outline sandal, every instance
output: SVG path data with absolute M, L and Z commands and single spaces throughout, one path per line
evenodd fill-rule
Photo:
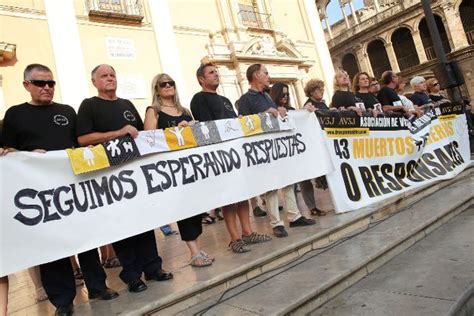
M 237 240 L 231 241 L 229 244 L 229 248 L 235 253 L 243 253 L 251 251 L 251 250 L 248 246 L 243 240 L 239 239 Z
M 327 213 L 323 211 L 315 207 L 316 208 L 314 208 L 310 210 L 311 214 L 311 215 L 316 216 L 325 216 L 326 214 Z
M 212 216 L 208 214 L 202 219 L 202 224 L 209 225 L 215 223 L 216 219 L 217 218 Z
M 201 250 L 200 253 L 201 255 L 210 260 L 213 262 L 215 261 L 215 257 L 206 253 L 204 250 Z
M 106 259 L 104 263 L 102 264 L 105 269 L 120 267 L 122 265 L 117 257 L 112 257 L 114 258 L 110 258 Z
M 45 291 L 43 287 L 41 287 L 35 290 L 35 298 L 36 302 L 40 302 L 44 301 L 48 299 L 48 296 Z
M 264 234 L 259 234 L 255 232 L 252 232 L 250 235 L 246 236 L 242 235 L 242 240 L 247 244 L 254 244 L 266 242 L 272 240 L 272 237 Z
M 206 257 L 200 252 L 201 253 L 199 253 L 193 257 L 192 258 L 190 264 L 193 267 L 206 267 L 212 265 L 212 260 Z

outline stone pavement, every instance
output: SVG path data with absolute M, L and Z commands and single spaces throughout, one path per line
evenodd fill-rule
M 422 316 L 447 315 L 450 308 L 468 285 L 474 280 L 474 208 L 471 207 L 407 250 L 374 272 L 340 294 L 327 303 L 311 313 L 312 316 L 321 315 L 328 316 L 361 315 L 388 316 L 411 315 Z
M 117 278 L 121 268 L 106 269 L 108 276 L 107 282 L 110 287 L 120 292 L 121 296 L 115 300 L 107 302 L 96 301 L 88 302 L 87 293 L 83 286 L 78 287 L 75 302 L 77 314 L 87 311 L 100 315 L 95 310 L 99 311 L 104 304 L 118 304 L 117 309 L 122 303 L 133 304 L 135 297 L 140 296 L 144 298 L 149 295 L 151 300 L 162 292 L 160 287 L 167 286 L 177 290 L 185 288 L 189 282 L 194 282 L 204 278 L 209 278 L 217 274 L 227 272 L 227 262 L 234 260 L 233 264 L 247 261 L 249 257 L 257 254 L 256 250 L 242 255 L 234 255 L 227 249 L 228 237 L 223 220 L 211 225 L 204 225 L 204 231 L 201 238 L 203 247 L 207 252 L 216 256 L 216 261 L 213 266 L 197 270 L 189 266 L 189 251 L 178 235 L 164 237 L 158 229 L 155 233 L 158 245 L 159 252 L 164 261 L 164 269 L 171 271 L 177 276 L 174 280 L 168 282 L 150 283 L 147 291 L 137 294 L 129 294 L 126 290 L 126 286 Z M 9 300 L 9 315 L 15 316 L 26 315 L 54 315 L 54 307 L 47 301 L 36 303 L 34 297 L 35 293 L 33 284 L 26 270 L 9 276 L 10 283 Z M 300 229 L 288 229 L 291 237 L 272 241 L 266 247 L 277 247 L 290 244 L 300 236 L 310 232 L 305 228 Z M 323 210 L 332 211 L 333 207 L 328 191 L 316 190 L 317 205 Z M 271 234 L 271 230 L 268 217 L 258 218 L 251 216 L 252 226 L 259 232 Z M 340 217 L 331 212 L 321 220 L 312 230 L 319 230 L 323 227 L 330 227 L 346 216 Z M 298 204 L 301 211 L 308 216 L 308 209 L 298 194 Z M 176 229 L 176 225 L 171 225 Z

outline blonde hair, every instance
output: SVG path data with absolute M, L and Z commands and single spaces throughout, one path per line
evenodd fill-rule
M 433 84 L 436 82 L 438 82 L 439 85 L 439 81 L 435 78 L 429 78 L 431 79 L 426 80 L 427 88 L 428 93 L 431 93 L 434 86 Z
M 339 91 L 337 90 L 344 91 L 350 91 L 350 80 L 349 80 L 347 89 L 346 90 L 342 90 L 342 89 L 337 82 L 337 78 L 342 75 L 345 75 L 349 77 L 347 72 L 341 69 L 337 69 L 335 72 L 333 83 L 334 92 L 335 91 Z
M 153 78 L 151 86 L 152 100 L 152 104 L 151 106 L 154 110 L 156 115 L 161 111 L 162 101 L 159 95 L 159 89 L 163 89 L 159 87 L 159 83 L 169 81 L 174 81 L 167 73 L 162 73 L 157 75 Z M 175 93 L 173 97 L 173 102 L 176 106 L 179 112 L 187 114 L 191 114 L 188 110 L 181 105 L 179 98 L 178 91 L 176 85 L 176 81 L 174 88 Z

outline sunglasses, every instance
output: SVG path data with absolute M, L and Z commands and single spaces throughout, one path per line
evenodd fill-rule
M 432 84 L 434 85 L 432 86 L 438 86 L 440 84 L 437 82 Z
M 289 95 L 289 93 L 282 93 L 282 97 L 288 97 Z
M 35 86 L 43 88 L 44 87 L 47 85 L 51 88 L 54 88 L 56 83 L 54 80 L 27 80 L 27 81 Z
M 370 84 L 370 86 L 375 86 L 380 84 L 377 82 L 375 83 Z
M 171 87 L 175 87 L 175 82 L 173 81 L 163 81 L 165 82 L 160 82 L 159 85 L 160 88 L 163 88 L 167 86 L 168 84 Z

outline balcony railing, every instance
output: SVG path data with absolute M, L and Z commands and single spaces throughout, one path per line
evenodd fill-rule
M 468 42 L 470 45 L 474 45 L 474 30 L 472 30 L 466 33 L 466 34 L 468 41 Z
M 271 29 L 271 24 L 270 22 L 271 14 L 263 13 L 252 10 L 242 9 L 238 12 L 241 21 L 244 26 L 265 29 Z
M 428 60 L 432 60 L 437 58 L 435 51 L 434 46 L 430 46 L 430 47 L 425 48 L 425 52 L 427 59 Z M 447 42 L 442 42 L 443 49 L 444 48 L 446 49 L 445 53 L 449 53 L 450 51 L 445 48 L 450 46 L 449 45 Z
M 86 0 L 86 5 L 89 12 L 89 17 L 106 18 L 139 22 L 143 20 L 144 16 L 142 8 L 139 0 Z

